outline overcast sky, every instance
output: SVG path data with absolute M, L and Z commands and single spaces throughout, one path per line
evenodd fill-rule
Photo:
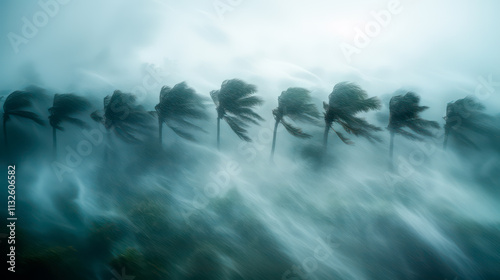
M 203 94 L 218 87 L 223 80 L 237 77 L 258 84 L 262 95 L 274 98 L 287 87 L 296 85 L 329 92 L 335 83 L 345 80 L 357 81 L 374 95 L 389 94 L 400 88 L 415 89 L 426 99 L 442 103 L 474 93 L 480 83 L 478 77 L 500 79 L 500 37 L 496 29 L 500 26 L 500 2 L 491 0 L 477 2 L 461 0 L 373 0 L 369 1 L 301 0 L 279 0 L 275 1 L 253 0 L 202 0 L 174 1 L 170 0 L 104 1 L 67 0 L 44 9 L 40 3 L 55 3 L 49 0 L 33 1 L 11 1 L 2 1 L 0 32 L 3 38 L 0 43 L 2 67 L 0 78 L 2 89 L 14 90 L 28 83 L 33 83 L 59 91 L 91 90 L 119 88 L 126 91 L 141 83 L 145 75 L 144 64 L 154 64 L 162 74 L 162 83 L 173 84 L 185 80 Z M 345 46 L 356 47 L 355 37 L 367 29 L 372 31 L 369 44 L 360 48 L 350 55 L 345 55 Z M 486 99 L 489 103 L 500 104 L 497 92 Z M 383 24 L 376 23 L 376 13 L 386 20 Z M 25 26 L 33 24 L 36 30 Z

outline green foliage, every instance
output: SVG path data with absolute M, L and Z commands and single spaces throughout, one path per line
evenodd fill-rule
M 40 125 L 44 125 L 43 120 L 35 113 L 29 111 L 23 110 L 33 105 L 34 93 L 29 91 L 15 91 L 9 95 L 6 99 L 3 105 L 4 114 L 3 115 L 4 122 L 10 119 L 11 116 L 15 116 L 23 118 L 29 119 Z
M 71 115 L 80 113 L 85 111 L 90 108 L 90 104 L 85 98 L 72 94 L 55 94 L 52 107 L 48 109 L 50 114 L 49 119 L 51 126 L 59 130 L 65 130 L 61 125 L 62 122 L 68 122 L 81 128 L 88 128 L 88 124 L 85 122 L 77 118 L 71 117 Z
M 183 82 L 176 85 L 172 89 L 166 86 L 162 87 L 160 94 L 160 102 L 155 108 L 159 119 L 161 123 L 164 123 L 168 126 L 178 135 L 189 140 L 195 140 L 194 136 L 187 131 L 191 130 L 204 131 L 202 128 L 192 123 L 192 120 L 208 119 L 204 103 L 205 99 L 196 93 L 194 89 L 188 87 L 186 83 Z
M 495 118 L 485 113 L 484 114 L 485 106 L 470 96 L 453 102 L 448 103 L 445 117 L 444 118 L 446 122 L 444 127 L 445 131 L 445 134 L 450 136 L 457 140 L 459 144 L 466 145 L 478 148 L 478 146 L 470 135 L 475 134 L 485 136 L 490 136 L 499 135 L 499 131 L 495 124 Z
M 357 114 L 363 112 L 380 109 L 381 105 L 379 99 L 375 97 L 368 98 L 367 92 L 354 83 L 343 82 L 337 84 L 329 96 L 329 103 L 324 103 L 325 115 L 325 122 L 327 127 L 331 127 L 342 141 L 347 144 L 353 144 L 352 141 L 341 133 L 332 128 L 333 123 L 338 123 L 348 134 L 352 134 L 358 137 L 364 137 L 371 141 L 381 141 L 381 139 L 373 133 L 381 130 L 380 128 L 369 123 L 363 118 L 356 117 Z
M 154 264 L 148 261 L 148 259 L 141 252 L 136 249 L 132 248 L 127 248 L 125 251 L 111 260 L 110 265 L 113 270 L 112 271 L 113 276 L 117 276 L 113 274 L 126 275 L 135 279 L 169 279 L 169 275 L 168 271 L 164 269 L 160 269 Z
M 236 79 L 223 81 L 220 91 L 212 91 L 210 94 L 216 107 L 219 119 L 224 119 L 239 138 L 250 143 L 251 141 L 247 130 L 249 123 L 258 124 L 258 121 L 263 121 L 262 117 L 253 111 L 253 107 L 260 105 L 264 102 L 262 99 L 254 95 L 257 90 L 254 85 L 245 83 L 246 82 Z
M 25 279 L 36 279 L 42 276 L 46 279 L 68 279 L 69 275 L 74 280 L 85 279 L 89 272 L 82 261 L 78 251 L 72 247 L 55 246 L 42 248 L 36 251 L 31 251 L 22 257 L 20 261 L 19 267 L 22 268 L 18 273 Z
M 433 137 L 432 128 L 439 129 L 439 124 L 436 122 L 422 119 L 419 114 L 427 109 L 427 106 L 420 106 L 420 97 L 416 94 L 412 92 L 409 92 L 404 95 L 398 95 L 391 98 L 390 103 L 390 116 L 388 128 L 392 133 L 398 134 L 412 140 L 424 141 L 424 137 Z M 410 129 L 412 132 L 403 129 L 406 127 Z
M 283 91 L 278 100 L 278 107 L 272 111 L 277 122 L 280 122 L 291 135 L 301 138 L 309 138 L 312 136 L 303 132 L 300 128 L 294 126 L 285 120 L 285 116 L 295 121 L 300 121 L 314 124 L 318 124 L 318 120 L 320 115 L 315 105 L 311 103 L 311 98 L 310 93 L 308 90 L 301 88 L 289 88 L 287 91 Z
M 118 137 L 124 141 L 130 143 L 140 143 L 141 141 L 139 134 L 144 134 L 144 130 L 148 130 L 152 129 L 152 116 L 140 106 L 136 105 L 136 97 L 129 93 L 124 93 L 118 90 L 115 90 L 112 96 L 106 96 L 104 99 L 104 113 L 96 111 L 91 114 L 91 117 L 94 121 L 102 123 L 107 130 L 113 130 Z

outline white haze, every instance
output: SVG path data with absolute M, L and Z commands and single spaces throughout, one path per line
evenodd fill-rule
M 215 150 L 215 109 L 210 105 L 211 119 L 204 125 L 208 133 L 199 135 L 200 143 L 186 143 L 168 130 L 165 136 L 166 151 L 158 154 L 148 149 L 118 144 L 115 148 L 122 153 L 113 169 L 103 166 L 100 146 L 74 173 L 66 175 L 64 183 L 58 181 L 50 167 L 39 169 L 38 165 L 50 152 L 33 152 L 33 160 L 24 155 L 18 159 L 30 175 L 26 204 L 40 213 L 30 226 L 47 235 L 55 228 L 63 227 L 70 231 L 79 226 L 67 222 L 54 197 L 69 197 L 86 218 L 102 216 L 127 220 L 118 198 L 122 193 L 107 185 L 126 184 L 130 193 L 153 194 L 172 211 L 169 221 L 177 231 L 186 225 L 181 213 L 193 210 L 193 200 L 227 163 L 234 160 L 241 171 L 220 194 L 201 210 L 195 210 L 194 221 L 210 227 L 208 231 L 240 253 L 252 248 L 240 230 L 231 225 L 228 216 L 243 220 L 254 216 L 263 231 L 250 227 L 250 233 L 264 236 L 263 252 L 272 247 L 287 257 L 271 277 L 257 273 L 262 263 L 252 261 L 255 267 L 245 267 L 246 255 L 229 256 L 225 250 L 217 253 L 224 267 L 245 279 L 424 279 L 495 279 L 500 273 L 494 262 L 499 260 L 497 242 L 500 238 L 499 197 L 499 148 L 487 148 L 480 151 L 441 150 L 442 138 L 419 144 L 397 137 L 395 154 L 406 161 L 395 174 L 388 172 L 388 132 L 382 130 L 383 143 L 377 144 L 354 138 L 356 146 L 346 146 L 331 134 L 327 164 L 317 158 L 323 128 L 305 127 L 314 137 L 307 141 L 294 139 L 283 129 L 279 128 L 275 164 L 269 163 L 272 111 L 282 90 L 296 86 L 309 88 L 319 109 L 335 84 L 344 81 L 357 82 L 372 96 L 379 96 L 385 105 L 380 113 L 367 113 L 368 120 L 385 129 L 388 99 L 398 89 L 414 90 L 422 97 L 421 104 L 431 107 L 422 116 L 442 124 L 447 102 L 476 94 L 482 78 L 500 82 L 500 38 L 498 34 L 500 2 L 489 0 L 479 2 L 465 1 L 400 0 L 402 9 L 370 44 L 348 62 L 340 47 L 342 43 L 352 43 L 355 28 L 362 28 L 373 19 L 371 12 L 386 9 L 390 0 L 364 1 L 291 0 L 285 1 L 243 0 L 220 18 L 212 0 L 169 1 L 165 0 L 95 1 L 72 0 L 67 4 L 16 53 L 6 35 L 10 32 L 21 34 L 23 16 L 30 18 L 41 9 L 35 1 L 3 1 L 0 13 L 0 31 L 1 91 L 7 93 L 34 84 L 58 93 L 73 92 L 87 96 L 100 106 L 102 98 L 117 89 L 129 92 L 143 84 L 146 64 L 162 69 L 162 83 L 154 85 L 139 101 L 149 110 L 153 108 L 161 87 L 185 81 L 205 97 L 226 79 L 237 78 L 256 85 L 266 104 L 257 110 L 267 121 L 261 126 L 250 129 L 254 144 L 244 144 L 222 123 L 222 152 Z M 480 96 L 488 114 L 500 114 L 500 86 L 486 97 Z M 23 137 L 36 135 L 40 145 L 50 146 L 50 132 L 34 125 L 19 134 Z M 305 275 L 286 274 L 295 265 L 303 267 L 313 260 L 318 266 Z M 61 139 L 61 145 L 75 145 L 82 136 L 77 129 L 69 129 L 71 135 Z M 321 260 L 314 256 L 317 246 L 331 250 L 328 258 Z M 181 272 L 189 262 L 179 257 L 178 270 L 172 279 L 184 279 Z M 411 164 L 415 150 L 425 157 L 422 164 Z M 71 185 L 71 191 L 62 194 L 58 185 Z M 151 167 L 156 162 L 164 166 Z

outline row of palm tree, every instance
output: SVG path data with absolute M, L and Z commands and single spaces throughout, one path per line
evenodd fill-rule
M 90 114 L 91 118 L 113 132 L 122 140 L 129 143 L 141 142 L 138 132 L 149 127 L 151 118 L 156 116 L 158 123 L 158 138 L 161 146 L 162 142 L 164 124 L 181 137 L 192 141 L 196 140 L 191 131 L 205 131 L 195 122 L 209 118 L 206 109 L 206 99 L 198 94 L 183 81 L 172 88 L 165 86 L 160 91 L 159 103 L 155 107 L 155 111 L 148 111 L 136 103 L 136 99 L 134 95 L 117 90 L 110 96 L 104 97 L 103 108 Z M 376 97 L 371 97 L 360 87 L 353 83 L 343 82 L 337 84 L 329 96 L 328 103 L 324 102 L 324 127 L 323 144 L 326 151 L 330 129 L 346 144 L 352 145 L 353 141 L 339 130 L 356 137 L 363 137 L 372 142 L 381 142 L 381 138 L 375 134 L 383 130 L 362 118 L 357 114 L 381 109 L 381 101 Z M 244 141 L 252 141 L 247 130 L 251 124 L 257 124 L 264 119 L 254 111 L 255 107 L 263 104 L 263 100 L 255 95 L 258 87 L 238 79 L 223 81 L 220 89 L 210 92 L 217 114 L 217 148 L 220 148 L 220 124 L 223 119 L 235 134 Z M 387 129 L 390 133 L 390 157 L 392 162 L 395 134 L 413 140 L 421 141 L 434 136 L 433 129 L 439 129 L 439 123 L 423 119 L 419 115 L 429 107 L 420 105 L 420 97 L 411 91 L 405 94 L 392 97 L 389 103 L 390 118 Z M 272 160 L 276 146 L 277 129 L 280 124 L 293 136 L 304 139 L 312 137 L 295 124 L 301 122 L 319 126 L 321 115 L 312 101 L 311 92 L 304 88 L 294 87 L 282 92 L 278 99 L 278 107 L 272 111 L 275 121 L 271 153 Z M 445 119 L 445 137 L 443 145 L 445 149 L 450 136 L 466 144 L 475 145 L 468 136 L 469 131 L 485 134 L 491 131 L 492 118 L 483 112 L 484 106 L 468 96 L 448 104 Z M 57 156 L 57 131 L 64 131 L 63 123 L 68 123 L 81 128 L 89 128 L 88 123 L 74 116 L 88 110 L 92 106 L 86 98 L 73 94 L 54 94 L 53 105 L 49 109 L 49 122 L 52 129 L 54 156 Z M 26 109 L 33 105 L 34 92 L 28 91 L 14 91 L 6 99 L 3 105 L 3 129 L 5 146 L 8 151 L 7 121 L 14 116 L 31 120 L 40 125 L 44 125 L 44 121 L 35 113 Z

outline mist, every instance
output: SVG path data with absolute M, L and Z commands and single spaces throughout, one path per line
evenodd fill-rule
M 499 2 L 491 0 L 478 2 L 442 0 L 326 1 L 201 0 L 91 1 L 68 0 L 10 1 L 0 3 L 0 62 L 0 103 L 3 107 L 10 93 L 21 90 L 32 95 L 28 110 L 38 115 L 45 125 L 14 116 L 2 122 L 0 163 L 7 177 L 8 166 L 16 166 L 16 273 L 8 271 L 10 278 L 73 279 L 500 279 L 500 213 L 500 81 L 500 39 L 497 35 Z M 348 145 L 330 131 L 327 149 L 323 146 L 324 108 L 335 85 L 345 81 L 354 83 L 380 101 L 380 108 L 358 114 L 379 129 L 377 142 L 345 133 L 355 145 Z M 247 127 L 251 143 L 241 140 L 224 120 L 220 124 L 220 149 L 217 149 L 217 110 L 210 93 L 220 89 L 224 81 L 236 78 L 256 86 L 256 94 L 263 102 L 254 109 L 265 120 Z M 154 112 L 163 86 L 173 87 L 183 81 L 199 95 L 207 115 L 193 122 L 195 142 L 187 139 L 163 123 L 163 138 L 158 145 L 158 117 Z M 269 160 L 279 94 L 293 87 L 306 88 L 320 114 L 319 125 L 296 123 L 310 138 L 293 137 L 281 124 L 277 129 L 275 159 Z M 396 134 L 391 164 L 389 123 L 391 97 L 412 91 L 420 97 L 421 118 L 440 124 L 425 141 L 414 141 Z M 55 94 L 73 93 L 88 99 L 89 107 L 74 116 L 88 125 L 80 127 L 68 122 L 57 133 L 57 149 L 53 149 L 53 131 L 48 118 Z M 122 120 L 136 120 L 127 142 L 122 130 L 111 128 L 95 116 L 106 118 L 106 98 L 116 90 L 136 96 Z M 479 114 L 467 115 L 458 111 L 460 134 L 446 133 L 448 104 L 468 97 L 485 106 Z M 9 267 L 9 233 L 4 225 L 0 238 L 5 270 Z M 6 208 L 9 192 L 6 183 L 0 197 Z M 8 212 L 3 210 L 2 218 L 8 225 Z

